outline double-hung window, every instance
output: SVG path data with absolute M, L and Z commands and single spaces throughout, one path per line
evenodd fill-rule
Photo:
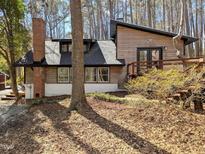
M 85 81 L 88 82 L 109 82 L 109 67 L 86 67 L 85 70 Z
M 60 47 L 60 52 L 63 53 L 70 51 L 69 50 L 69 44 L 67 43 L 61 42 Z
M 109 67 L 85 67 L 85 82 L 101 82 L 99 83 L 105 82 L 109 82 Z M 58 70 L 58 83 L 67 83 L 72 82 L 72 69 L 71 67 L 67 68 L 69 67 L 59 67 Z
M 63 67 L 59 67 L 58 70 L 58 82 L 61 83 L 68 83 L 70 80 L 70 73 L 69 68 Z
M 109 80 L 109 68 L 107 67 L 98 67 L 98 82 L 108 82 Z
M 97 68 L 95 67 L 86 67 L 85 70 L 85 81 L 88 82 L 96 82 L 97 80 Z

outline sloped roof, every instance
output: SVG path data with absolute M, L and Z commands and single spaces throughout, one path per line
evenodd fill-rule
M 97 41 L 93 43 L 92 44 L 90 50 L 84 54 L 84 60 L 85 66 L 98 66 L 117 65 L 121 66 L 125 65 L 124 60 L 120 60 L 116 59 L 116 48 L 114 42 L 110 40 L 106 41 Z M 72 53 L 70 52 L 64 53 L 60 53 L 59 44 L 59 42 L 47 41 L 45 43 L 45 59 L 43 59 L 41 63 L 35 63 L 33 60 L 33 52 L 31 51 L 27 52 L 25 56 L 20 59 L 16 62 L 15 66 L 70 66 L 72 65 L 72 61 L 71 56 L 72 58 Z
M 171 37 L 173 37 L 177 35 L 176 33 L 169 32 L 156 29 L 151 28 L 149 27 L 133 24 L 123 22 L 116 20 L 111 20 L 110 27 L 110 32 L 111 38 L 114 38 L 116 35 L 116 29 L 117 25 L 130 28 L 143 31 L 152 33 L 166 36 Z M 185 46 L 186 45 L 190 44 L 198 40 L 198 38 L 193 37 L 185 35 L 183 35 L 182 38 L 185 42 Z

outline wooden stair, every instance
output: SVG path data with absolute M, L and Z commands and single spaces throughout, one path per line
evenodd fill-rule
M 194 91 L 196 88 L 196 86 L 192 85 L 184 89 L 183 89 L 176 91 L 177 92 L 171 95 L 171 96 L 167 98 L 167 102 L 172 102 L 185 101 L 193 95 L 194 95 L 194 99 L 197 99 L 201 97 L 205 97 L 205 78 L 203 78 L 199 80 L 199 82 L 202 86 L 203 85 L 204 88 L 201 89 L 200 92 L 196 92 Z M 205 100 L 202 101 L 205 102 Z
M 7 94 L 3 97 L 1 97 L 1 100 L 15 100 L 16 98 L 13 92 L 10 92 L 10 94 Z M 25 93 L 23 92 L 19 92 L 19 94 L 21 97 L 25 97 Z
M 185 101 L 192 95 L 193 91 L 195 88 L 195 86 L 190 86 L 185 89 L 183 89 L 176 91 L 177 92 L 171 95 L 171 96 L 167 98 L 167 102 L 172 102 Z

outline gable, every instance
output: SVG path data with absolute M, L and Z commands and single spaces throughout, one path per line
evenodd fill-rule
M 156 34 L 160 36 L 160 35 L 162 36 L 173 37 L 177 35 L 176 33 L 169 32 L 156 29 L 150 28 L 151 27 L 142 26 L 134 24 L 126 23 L 120 21 L 112 20 L 111 19 L 110 25 L 111 23 L 110 28 L 110 32 L 111 38 L 116 38 L 117 34 L 117 27 L 120 26 L 127 28 L 134 29 L 132 30 L 137 30 L 151 33 Z M 183 41 L 184 39 L 185 45 L 187 45 L 194 42 L 198 40 L 197 38 L 184 35 L 182 37 Z

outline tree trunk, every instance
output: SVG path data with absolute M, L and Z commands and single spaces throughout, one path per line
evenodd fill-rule
M 193 33 L 195 34 L 192 35 L 196 36 L 195 33 L 195 30 L 194 19 L 192 5 L 192 1 L 190 0 L 188 1 L 189 5 L 189 9 L 190 23 L 191 24 L 190 27 L 190 34 Z M 193 48 L 193 44 L 190 44 L 191 47 L 193 51 L 193 54 L 191 55 L 195 56 L 196 54 L 194 52 Z
M 139 16 L 140 18 L 138 11 L 139 13 L 138 7 L 139 9 L 138 5 L 138 1 L 136 1 L 135 4 L 135 11 L 136 9 L 135 18 L 135 23 L 138 24 L 139 24 Z
M 76 110 L 80 112 L 84 109 L 84 107 L 88 106 L 85 95 L 84 84 L 84 61 L 83 42 L 83 22 L 81 8 L 81 0 L 70 0 L 71 8 L 71 16 L 72 36 L 72 67 L 73 71 L 72 76 L 73 76 L 72 85 L 72 92 L 71 103 L 69 108 L 69 112 L 71 110 Z
M 165 6 L 165 0 L 163 0 L 163 29 L 166 30 L 166 17 L 165 14 L 166 16 L 165 8 L 166 4 Z
M 173 45 L 177 51 L 176 52 L 177 57 L 179 58 L 183 58 L 183 55 L 181 50 L 182 50 L 179 45 L 179 43 L 181 39 L 183 34 L 184 20 L 184 12 L 185 0 L 180 0 L 181 8 L 180 22 L 179 29 L 177 36 L 176 35 L 173 39 Z
M 171 31 L 174 32 L 174 24 L 173 17 L 174 19 L 173 10 L 173 0 L 170 1 L 171 5 L 170 3 L 171 6 L 170 11 L 171 9 Z
M 204 21 L 203 16 L 203 11 L 204 13 L 203 6 L 203 0 L 200 0 L 200 35 L 199 46 L 200 56 L 203 55 L 203 19 Z
M 12 90 L 15 96 L 17 101 L 21 98 L 20 97 L 18 91 L 17 84 L 16 75 L 16 71 L 15 67 L 11 66 L 9 66 L 10 72 L 9 70 L 11 80 L 11 84 Z
M 197 112 L 202 112 L 203 110 L 203 102 L 202 104 L 201 100 L 195 100 L 194 103 L 194 110 Z
M 171 19 L 170 6 L 169 7 L 170 3 L 169 5 L 170 2 L 166 1 L 166 8 L 167 12 L 166 10 L 167 16 L 167 24 L 168 30 L 170 33 L 171 29 Z
M 152 18 L 153 28 L 156 28 L 156 4 L 155 0 L 153 0 L 153 5 L 152 14 Z
M 130 15 L 131 23 L 133 23 L 133 11 L 132 0 L 129 0 L 130 10 Z
M 109 9 L 110 15 L 110 19 L 114 19 L 113 10 L 113 1 L 111 0 L 109 0 Z
M 196 5 L 196 12 L 195 21 L 196 25 L 195 30 L 195 37 L 199 38 L 197 37 L 199 36 L 198 29 L 198 0 L 195 1 Z M 200 56 L 199 45 L 199 41 L 198 41 L 195 43 L 196 47 L 196 56 L 199 57 Z
M 152 23 L 151 12 L 151 0 L 148 0 L 147 3 L 147 12 L 148 22 L 148 26 L 151 27 L 152 27 Z
M 13 65 L 15 62 L 15 55 L 14 50 L 15 52 L 14 48 L 15 50 L 14 41 L 14 37 L 12 28 L 8 28 L 10 29 L 9 31 L 9 35 L 7 36 L 9 51 L 9 56 L 10 60 L 9 67 L 10 70 L 9 71 L 11 77 L 12 89 L 13 92 L 16 98 L 16 102 L 18 102 L 19 98 L 20 99 L 17 87 L 16 72 L 16 70 L 14 66 Z

